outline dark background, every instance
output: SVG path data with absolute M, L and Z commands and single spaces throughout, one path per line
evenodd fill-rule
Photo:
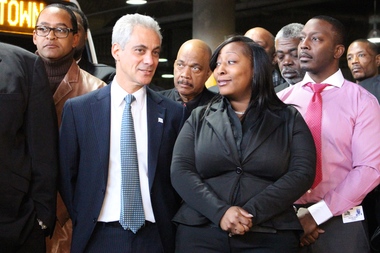
M 120 17 L 128 13 L 139 13 L 154 17 L 160 24 L 163 36 L 162 56 L 170 60 L 166 63 L 159 63 L 153 82 L 157 85 L 167 88 L 173 87 L 173 80 L 160 78 L 163 73 L 172 73 L 172 65 L 181 44 L 185 41 L 192 38 L 192 29 L 193 9 L 193 0 L 148 0 L 147 4 L 134 6 L 126 4 L 126 0 L 77 0 L 88 18 L 93 39 L 97 52 L 98 62 L 113 65 L 115 64 L 110 53 L 112 27 Z M 347 32 L 346 49 L 353 40 L 360 38 L 366 38 L 373 25 L 369 23 L 370 16 L 374 14 L 374 0 L 236 0 L 235 9 L 235 34 L 243 34 L 249 29 L 256 26 L 264 27 L 274 35 L 285 25 L 293 22 L 304 23 L 315 15 L 327 15 L 337 18 L 345 25 Z M 26 36 L 5 37 L 0 34 L 0 41 L 10 42 L 14 44 L 18 44 L 32 51 L 36 50 L 30 37 Z M 344 55 L 341 60 L 341 67 L 344 75 L 347 79 L 352 80 Z M 223 15 L 223 13 L 214 13 L 211 15 Z

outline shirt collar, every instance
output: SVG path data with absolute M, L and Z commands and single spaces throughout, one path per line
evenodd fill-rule
M 116 79 L 115 77 L 112 82 L 111 89 L 111 97 L 112 95 L 116 104 L 116 106 L 120 106 L 123 104 L 125 96 L 128 94 L 119 84 Z M 143 87 L 132 94 L 135 98 L 135 101 L 131 103 L 136 105 L 137 107 L 142 108 L 145 101 L 146 95 L 146 86 L 143 86 Z
M 323 81 L 320 83 L 325 83 L 338 88 L 342 87 L 342 86 L 344 82 L 344 78 L 342 73 L 340 69 L 338 69 L 338 71 L 333 74 Z M 309 75 L 307 71 L 306 73 L 303 80 L 299 83 L 301 83 L 301 86 L 305 86 L 308 83 L 316 83 Z

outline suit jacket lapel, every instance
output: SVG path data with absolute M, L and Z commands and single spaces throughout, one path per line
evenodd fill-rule
M 98 92 L 95 96 L 95 98 L 91 104 L 91 111 L 93 118 L 93 127 L 95 127 L 95 131 L 98 144 L 96 148 L 98 149 L 98 154 L 101 159 L 101 163 L 100 168 L 108 168 L 109 159 L 110 139 L 110 93 L 110 85 L 98 90 Z M 104 171 L 104 180 L 105 185 L 107 180 L 108 174 L 108 169 Z
M 227 114 L 227 110 L 221 107 L 219 107 L 216 111 L 207 116 L 206 119 L 209 123 L 218 137 L 221 143 L 221 147 L 223 147 L 226 151 L 227 156 L 239 160 L 239 157 L 236 144 L 232 130 L 231 124 Z M 242 155 L 243 161 L 263 143 L 279 125 L 283 124 L 284 121 L 277 115 L 269 111 L 265 111 L 258 122 L 258 124 L 253 124 L 256 122 L 251 122 L 252 125 L 249 131 L 255 132 L 254 134 L 250 134 L 249 137 L 247 148 Z
M 209 114 L 205 119 L 209 124 L 217 136 L 221 143 L 221 148 L 223 148 L 225 153 L 227 157 L 234 159 L 235 161 L 239 160 L 238 152 L 231 125 L 226 109 L 219 107 L 217 110 Z
M 249 144 L 243 154 L 243 160 L 245 159 L 253 152 L 272 134 L 275 129 L 279 127 L 279 125 L 283 124 L 284 120 L 275 114 L 267 110 L 263 113 L 263 114 L 258 120 L 256 125 L 254 121 L 249 123 L 253 126 L 248 130 L 254 133 L 248 135 L 250 139 L 246 141 L 249 143 Z
M 147 110 L 148 132 L 148 170 L 149 186 L 151 190 L 155 175 L 158 159 L 159 152 L 164 128 L 165 116 L 166 109 L 160 105 L 162 98 L 148 88 L 147 89 Z

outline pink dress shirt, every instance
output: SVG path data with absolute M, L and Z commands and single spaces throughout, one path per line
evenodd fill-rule
M 340 70 L 322 82 L 330 85 L 321 93 L 323 102 L 322 115 L 322 131 L 321 135 L 322 147 L 322 182 L 315 188 L 306 192 L 296 203 L 298 204 L 317 203 L 308 208 L 318 225 L 335 216 L 340 215 L 351 208 L 361 203 L 364 197 L 380 183 L 380 107 L 376 98 L 363 88 L 356 84 L 345 80 Z M 306 110 L 313 93 L 306 83 L 310 82 L 315 83 L 307 73 L 302 81 L 278 93 L 279 98 L 287 104 L 294 104 L 301 114 L 305 117 Z

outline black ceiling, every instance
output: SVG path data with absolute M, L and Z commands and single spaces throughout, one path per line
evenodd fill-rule
M 98 51 L 99 57 L 99 61 L 110 64 L 114 63 L 109 54 L 111 30 L 116 20 L 123 15 L 129 13 L 139 13 L 149 15 L 155 18 L 159 23 L 162 29 L 163 37 L 163 48 L 165 55 L 169 58 L 169 62 L 165 64 L 161 63 L 160 64 L 155 77 L 155 82 L 164 87 L 172 87 L 172 81 L 159 79 L 162 73 L 172 72 L 172 65 L 178 49 L 182 43 L 192 37 L 192 18 L 193 0 L 148 0 L 148 4 L 136 6 L 127 5 L 125 0 L 116 0 L 98 1 L 78 0 L 82 9 L 89 18 L 90 26 L 94 39 L 95 46 Z M 327 15 L 335 17 L 345 24 L 347 31 L 348 43 L 353 40 L 359 38 L 366 37 L 372 26 L 369 23 L 369 16 L 374 15 L 374 2 L 371 0 L 237 0 L 235 5 L 235 33 L 242 34 L 251 27 L 260 26 L 266 28 L 275 35 L 280 28 L 289 23 L 294 22 L 305 23 L 307 20 L 316 15 Z
M 157 20 L 161 27 L 163 36 L 162 54 L 170 60 L 166 63 L 160 63 L 154 79 L 155 83 L 166 88 L 172 87 L 174 81 L 160 78 L 162 73 L 172 73 L 173 61 L 181 44 L 192 37 L 192 25 L 193 15 L 193 0 L 147 0 L 148 4 L 137 6 L 127 5 L 125 0 L 77 0 L 81 8 L 88 17 L 91 31 L 99 62 L 113 65 L 114 61 L 110 53 L 112 28 L 118 18 L 128 13 L 139 13 L 152 16 Z M 365 38 L 372 27 L 369 23 L 370 16 L 374 14 L 374 0 L 235 0 L 235 34 L 243 34 L 249 29 L 256 26 L 264 27 L 274 34 L 285 25 L 294 22 L 304 23 L 312 17 L 318 15 L 328 15 L 336 18 L 343 22 L 347 30 L 347 45 L 352 41 L 358 38 Z M 20 45 L 32 51 L 36 50 L 30 38 L 8 37 L 0 35 L 0 40 Z M 345 78 L 351 79 L 351 74 L 347 74 L 346 61 L 342 59 L 341 64 Z M 213 13 L 213 7 L 209 6 L 212 15 L 223 15 L 223 13 Z M 220 0 L 221 4 L 230 0 Z M 209 0 L 194 0 L 198 1 L 211 1 Z M 58 0 L 47 0 L 53 2 Z
M 243 33 L 248 29 L 255 26 L 261 26 L 268 29 L 274 34 L 283 26 L 291 22 L 299 22 L 304 23 L 313 16 L 323 14 L 335 17 L 343 22 L 347 27 L 350 35 L 366 36 L 369 28 L 368 17 L 374 13 L 373 7 L 374 5 L 372 0 L 237 0 L 235 9 L 236 27 L 236 32 Z M 166 29 L 181 28 L 191 31 L 193 2 L 192 0 L 148 0 L 148 3 L 144 5 L 130 5 L 126 4 L 125 0 L 102 0 L 98 1 L 78 0 L 81 7 L 90 20 L 90 28 L 95 32 L 108 27 L 112 27 L 117 19 L 121 16 L 128 13 L 139 13 L 149 15 L 155 18 L 160 24 L 164 31 Z

